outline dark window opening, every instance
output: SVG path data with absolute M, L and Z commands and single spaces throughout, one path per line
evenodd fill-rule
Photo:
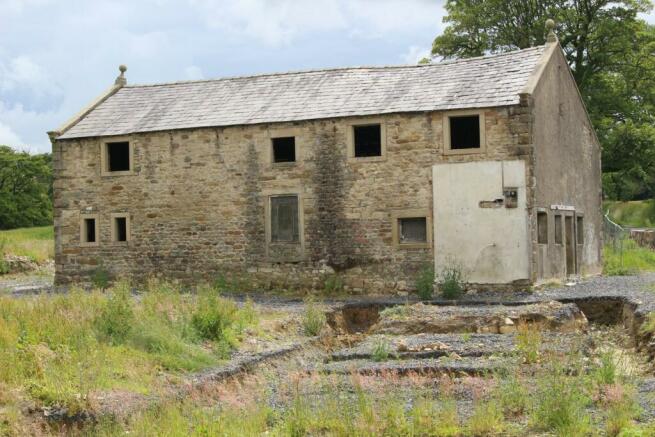
M 115 225 L 115 241 L 119 242 L 123 242 L 127 241 L 127 217 L 116 217 L 114 227 Z
M 273 159 L 274 163 L 296 162 L 295 145 L 295 137 L 281 137 L 272 139 L 273 153 Z
M 577 244 L 584 244 L 584 236 L 583 221 L 583 217 L 578 216 L 577 218 L 576 216 L 576 226 Z
M 277 242 L 294 243 L 299 241 L 298 210 L 298 196 L 281 196 L 271 197 L 270 203 L 271 215 L 271 242 Z
M 558 244 L 563 244 L 562 220 L 562 216 L 558 214 L 559 215 L 555 215 L 554 219 L 555 227 L 555 243 Z
M 108 172 L 125 171 L 130 171 L 130 157 L 129 142 L 114 142 L 106 144 L 108 169 L 107 167 Z
M 86 218 L 88 219 L 84 219 L 84 232 L 83 239 L 84 237 L 84 242 L 88 243 L 92 243 L 96 242 L 96 228 L 95 219 L 91 218 Z
M 537 212 L 537 222 L 538 240 L 538 244 L 548 244 L 548 217 L 546 212 Z
M 373 157 L 382 155 L 381 138 L 381 127 L 378 123 L 374 125 L 353 126 L 354 132 L 354 157 Z
M 465 116 L 449 117 L 450 129 L 450 148 L 455 150 L 462 149 L 469 149 L 480 148 L 480 123 L 478 114 L 471 116 Z
M 427 221 L 425 217 L 418 217 L 416 218 L 403 218 L 399 219 L 399 241 L 401 244 L 422 243 L 427 243 Z

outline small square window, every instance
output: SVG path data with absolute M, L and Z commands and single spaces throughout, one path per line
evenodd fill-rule
M 130 152 L 130 147 L 129 142 L 111 142 L 105 144 L 106 150 L 106 171 L 108 172 L 131 171 Z
M 399 243 L 402 244 L 427 243 L 427 219 L 424 217 L 417 217 L 413 218 L 399 218 Z
M 584 230 L 583 217 L 577 215 L 576 220 L 576 228 L 577 244 L 584 244 Z
M 554 223 L 555 227 L 554 231 L 555 235 L 555 243 L 558 244 L 563 244 L 562 220 L 562 216 L 560 214 L 556 214 L 554 218 Z
M 125 216 L 117 216 L 113 218 L 113 242 L 124 242 L 128 241 L 128 218 Z
M 538 244 L 548 244 L 548 216 L 546 212 L 537 212 L 537 224 L 538 240 Z
M 286 163 L 295 162 L 296 158 L 295 137 L 280 137 L 278 138 L 272 138 L 273 156 L 273 163 Z
M 276 196 L 270 198 L 270 214 L 271 242 L 286 243 L 295 243 L 299 241 L 299 227 L 298 204 L 298 196 L 294 195 Z
M 83 218 L 81 241 L 84 243 L 97 243 L 97 238 L 96 219 L 94 218 Z
M 481 145 L 480 124 L 480 115 L 467 115 L 465 116 L 455 116 L 449 117 L 450 139 L 450 150 L 473 149 L 479 149 Z
M 354 142 L 354 157 L 373 157 L 382 156 L 382 147 L 381 124 L 373 124 L 371 125 L 365 125 L 353 126 Z

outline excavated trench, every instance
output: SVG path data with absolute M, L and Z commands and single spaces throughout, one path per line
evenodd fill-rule
M 641 329 L 645 316 L 637 311 L 637 305 L 620 296 L 578 298 L 566 297 L 550 300 L 527 299 L 508 302 L 498 301 L 475 301 L 457 302 L 435 301 L 422 303 L 374 302 L 361 302 L 346 304 L 328 314 L 328 324 L 336 335 L 346 339 L 343 348 L 332 352 L 326 362 L 309 368 L 327 373 L 343 374 L 355 372 L 366 374 L 389 372 L 400 374 L 411 372 L 438 374 L 460 374 L 476 375 L 493 372 L 511 363 L 517 353 L 519 332 L 538 331 L 541 353 L 564 355 L 572 350 L 580 350 L 589 355 L 589 332 L 622 326 L 633 344 L 620 347 L 635 346 L 652 357 L 650 337 L 644 334 Z

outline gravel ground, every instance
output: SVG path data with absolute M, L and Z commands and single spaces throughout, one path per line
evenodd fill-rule
M 360 359 L 372 359 L 376 348 L 381 344 L 387 345 L 390 356 L 405 358 L 433 358 L 454 355 L 464 357 L 472 357 L 513 355 L 517 354 L 515 334 L 416 334 L 418 335 L 401 336 L 371 335 L 355 346 L 338 350 L 332 354 L 332 360 L 337 361 Z M 584 339 L 579 334 L 565 333 L 543 332 L 542 339 L 541 352 L 565 353 L 574 347 L 578 348 L 584 345 Z

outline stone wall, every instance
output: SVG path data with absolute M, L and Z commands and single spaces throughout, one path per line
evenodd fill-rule
M 381 160 L 349 158 L 346 143 L 351 123 L 368 121 L 364 118 L 334 119 L 293 123 L 213 128 L 135 134 L 127 137 L 134 148 L 134 175 L 102 176 L 100 169 L 101 143 L 111 138 L 55 141 L 54 147 L 55 177 L 56 284 L 87 282 L 90 274 L 101 267 L 115 277 L 127 276 L 140 281 L 154 275 L 187 282 L 210 280 L 221 274 L 247 277 L 251 284 L 266 287 L 323 287 L 327 277 L 339 275 L 351 291 L 370 292 L 411 289 L 419 269 L 433 262 L 432 248 L 400 248 L 392 242 L 393 214 L 405 210 L 432 210 L 431 172 L 433 163 L 530 158 L 530 119 L 522 106 L 485 110 L 487 148 L 483 153 L 468 155 L 443 155 L 443 112 L 377 116 L 386 132 L 386 152 Z M 267 242 L 266 223 L 267 196 L 277 194 L 298 194 L 301 213 L 301 242 L 293 247 L 275 247 Z M 298 147 L 296 164 L 271 164 L 270 139 L 275 133 L 292 131 Z M 130 214 L 131 242 L 111 243 L 110 214 L 124 212 Z M 80 222 L 85 214 L 95 214 L 99 221 L 99 245 L 89 246 L 80 245 Z M 533 170 L 527 165 L 528 181 Z
M 636 242 L 640 246 L 654 250 L 655 250 L 655 229 L 630 229 L 630 238 Z

